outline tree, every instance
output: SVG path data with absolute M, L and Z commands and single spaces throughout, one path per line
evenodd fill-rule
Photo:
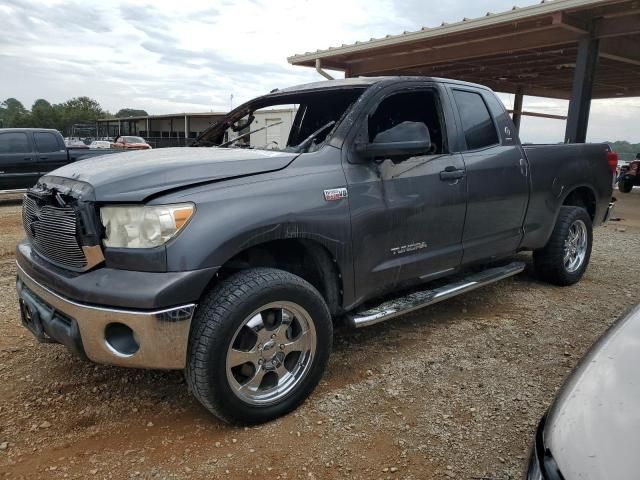
M 63 127 L 60 121 L 60 113 L 59 109 L 51 105 L 46 99 L 37 99 L 32 106 L 30 118 L 32 128 L 33 127 L 42 128 L 52 128 L 59 129 Z
M 115 117 L 119 118 L 124 117 L 131 117 L 148 116 L 148 114 L 145 110 L 128 108 L 123 108 L 118 111 L 115 115 Z
M 611 146 L 613 151 L 617 152 L 621 160 L 633 160 L 640 151 L 640 143 L 636 144 L 632 144 L 627 141 L 616 141 L 612 142 L 608 142 Z
M 56 105 L 55 108 L 59 110 L 61 118 L 61 124 L 65 133 L 69 133 L 73 124 L 82 123 L 95 123 L 98 118 L 108 115 L 101 107 L 99 103 L 95 100 L 85 96 L 73 98 L 61 104 Z
M 17 117 L 28 114 L 28 111 L 26 110 L 21 102 L 14 98 L 8 98 L 0 104 L 0 120 L 3 127 L 10 127 L 15 126 L 14 123 Z

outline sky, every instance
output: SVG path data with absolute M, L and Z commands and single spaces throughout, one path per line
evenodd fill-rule
M 484 15 L 511 9 L 515 0 L 450 0 L 445 2 L 430 0 L 192 0 L 146 2 L 51 0 L 0 0 L 0 101 L 14 96 L 28 108 L 40 97 L 56 104 L 81 94 L 94 98 L 107 110 L 115 112 L 121 108 L 140 108 L 151 114 L 184 112 L 223 111 L 270 90 L 323 79 L 312 68 L 290 66 L 285 59 L 294 54 L 417 29 Z M 640 98 L 593 101 L 588 141 L 623 140 L 640 143 Z M 523 117 L 521 139 L 531 142 L 560 142 L 564 136 L 564 121 Z M 524 109 L 566 116 L 567 102 L 525 96 Z M 513 103 L 512 95 L 500 95 L 508 109 Z M 537 2 L 518 0 L 517 5 L 526 6 Z

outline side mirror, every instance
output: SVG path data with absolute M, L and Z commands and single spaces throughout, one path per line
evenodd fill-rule
M 408 157 L 427 154 L 431 147 L 430 135 L 428 127 L 423 122 L 415 122 L 405 121 L 389 129 L 377 134 L 371 143 L 357 145 L 355 150 L 359 153 L 369 157 L 376 158 L 384 157 L 388 158 L 399 157 L 403 156 Z

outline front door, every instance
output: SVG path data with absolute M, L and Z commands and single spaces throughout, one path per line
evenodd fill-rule
M 370 298 L 390 289 L 421 282 L 452 271 L 459 266 L 462 256 L 462 236 L 466 205 L 466 185 L 462 155 L 449 153 L 445 124 L 438 89 L 426 87 L 414 88 L 381 95 L 378 105 L 368 111 L 374 112 L 365 120 L 356 142 L 372 141 L 376 135 L 404 122 L 423 122 L 429 130 L 432 146 L 425 154 L 406 158 L 363 158 L 350 149 L 350 161 L 345 164 L 351 214 L 356 294 L 359 300 Z
M 464 144 L 463 155 L 466 168 L 468 195 L 467 213 L 463 237 L 464 257 L 462 262 L 467 263 L 501 257 L 514 253 L 519 246 L 522 238 L 522 228 L 529 197 L 528 168 L 520 147 L 511 135 L 505 135 L 505 131 L 511 133 L 510 126 L 503 126 L 501 133 L 497 127 L 494 117 L 507 114 L 494 106 L 490 113 L 491 102 L 498 103 L 490 92 L 452 88 L 452 94 L 458 110 Z
M 13 131 L 0 133 L 0 190 L 26 189 L 32 187 L 37 181 L 39 177 L 35 157 L 29 136 L 26 132 Z

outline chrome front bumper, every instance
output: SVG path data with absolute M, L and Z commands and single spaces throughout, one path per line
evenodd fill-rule
M 60 296 L 35 280 L 17 264 L 18 278 L 18 290 L 24 322 L 26 314 L 30 323 L 35 317 L 40 331 L 68 346 L 68 342 L 56 339 L 60 334 L 60 328 L 55 328 L 54 319 L 60 324 L 73 326 L 68 331 L 79 331 L 81 348 L 89 359 L 97 363 L 139 368 L 162 369 L 181 369 L 185 367 L 190 326 L 196 305 L 189 304 L 167 309 L 153 311 L 120 309 L 82 304 Z

